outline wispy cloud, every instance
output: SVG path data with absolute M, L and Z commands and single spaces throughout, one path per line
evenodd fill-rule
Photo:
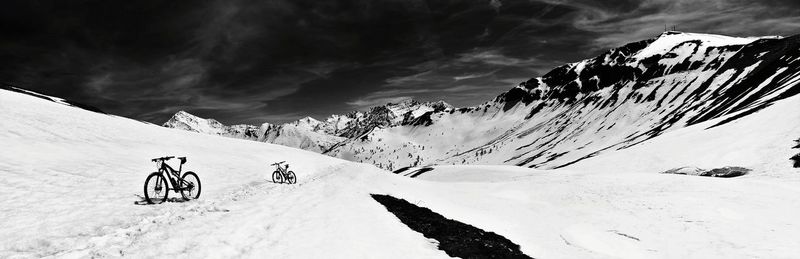
M 410 96 L 396 96 L 394 97 L 370 97 L 359 99 L 352 101 L 346 103 L 349 105 L 354 106 L 354 108 L 359 109 L 367 107 L 370 107 L 382 105 L 389 103 L 397 103 L 411 99 L 414 99 Z
M 792 1 L 749 1 L 727 0 L 697 1 L 689 0 L 647 0 L 641 2 L 632 9 L 623 11 L 612 9 L 590 4 L 568 3 L 580 10 L 573 22 L 574 26 L 583 30 L 599 33 L 598 37 L 593 40 L 595 49 L 604 49 L 618 46 L 625 43 L 650 38 L 663 31 L 665 25 L 669 27 L 675 26 L 680 30 L 692 32 L 701 32 L 739 36 L 759 36 L 800 32 L 800 2 Z
M 213 0 L 194 3 L 169 1 L 84 2 L 60 1 L 56 5 L 40 1 L 11 1 L 6 8 L 15 12 L 5 14 L 0 31 L 5 36 L 0 53 L 6 66 L 0 67 L 0 80 L 14 82 L 24 87 L 96 106 L 111 113 L 159 123 L 181 108 L 229 123 L 256 123 L 263 119 L 292 120 L 291 116 L 314 115 L 318 117 L 405 98 L 428 100 L 442 99 L 460 107 L 478 104 L 531 77 L 540 76 L 559 65 L 591 57 L 607 49 L 658 35 L 665 24 L 678 26 L 679 30 L 745 36 L 771 34 L 794 34 L 800 32 L 800 3 L 796 0 L 602 0 L 556 0 L 406 1 Z
M 427 82 L 429 80 L 428 76 L 429 76 L 434 72 L 431 70 L 426 71 L 407 76 L 395 77 L 386 79 L 386 82 L 388 85 L 399 86 L 411 83 Z
M 467 53 L 462 54 L 457 60 L 459 62 L 481 62 L 489 65 L 508 66 L 521 66 L 530 65 L 536 63 L 538 59 L 532 58 L 524 59 L 509 57 L 500 53 L 499 50 L 493 49 L 487 50 L 481 50 L 473 52 Z
M 467 75 L 457 76 L 453 77 L 454 80 L 459 81 L 469 79 L 479 78 L 488 76 L 492 75 L 497 71 L 495 70 L 496 71 L 491 71 L 486 73 L 468 74 Z

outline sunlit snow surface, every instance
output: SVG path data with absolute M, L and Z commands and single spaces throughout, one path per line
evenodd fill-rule
M 798 97 L 786 99 L 750 116 L 708 131 L 700 124 L 674 131 L 635 148 L 609 153 L 560 170 L 532 170 L 503 166 L 441 166 L 414 179 L 395 175 L 368 165 L 348 162 L 305 151 L 275 145 L 169 129 L 119 117 L 99 114 L 17 93 L 0 90 L 0 197 L 4 198 L 0 213 L 0 258 L 59 257 L 149 257 L 164 256 L 220 258 L 225 257 L 273 258 L 448 258 L 434 242 L 411 230 L 367 195 L 371 193 L 390 194 L 454 219 L 504 236 L 520 245 L 524 253 L 536 258 L 788 258 L 800 254 L 797 238 L 800 231 L 800 179 L 789 163 L 792 141 L 800 130 L 796 110 L 800 102 Z M 204 186 L 200 200 L 138 206 L 144 179 L 155 167 L 148 159 L 166 155 L 188 155 L 187 169 L 197 172 Z M 704 166 L 737 163 L 757 169 L 748 176 L 728 179 L 658 174 L 656 169 L 680 165 Z M 271 170 L 269 162 L 287 160 L 299 178 L 297 185 L 272 184 L 266 179 Z
M 665 53 L 677 45 L 684 42 L 692 40 L 702 42 L 701 46 L 708 47 L 715 47 L 733 45 L 742 45 L 747 44 L 762 38 L 778 38 L 776 37 L 733 37 L 720 35 L 697 33 L 692 33 L 678 32 L 670 33 L 668 32 L 657 40 L 652 44 L 635 55 L 634 58 L 641 59 L 649 57 L 658 54 Z

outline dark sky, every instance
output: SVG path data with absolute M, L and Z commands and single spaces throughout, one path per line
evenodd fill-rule
M 284 122 L 306 116 L 322 119 L 327 116 L 409 98 L 428 101 L 441 99 L 457 106 L 479 105 L 527 78 L 541 75 L 557 65 L 591 57 L 605 49 L 656 36 L 663 31 L 664 24 L 674 24 L 684 31 L 715 33 L 739 36 L 764 35 L 790 35 L 800 33 L 800 0 L 713 0 L 709 1 L 661 0 L 628 1 L 624 0 L 540 0 L 522 1 L 500 0 L 451 1 L 443 0 L 217 0 L 203 1 L 159 0 L 97 1 L 81 0 L 58 1 L 13 0 L 3 1 L 0 13 L 0 81 L 95 106 L 111 113 L 161 124 L 179 109 L 227 123 Z

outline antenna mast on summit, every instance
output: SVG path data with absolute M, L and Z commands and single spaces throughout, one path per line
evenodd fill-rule
M 669 28 L 667 24 L 664 25 L 664 30 L 665 32 L 670 31 L 669 29 L 671 28 L 671 31 L 677 31 L 677 26 L 675 25 L 673 25 L 670 27 Z

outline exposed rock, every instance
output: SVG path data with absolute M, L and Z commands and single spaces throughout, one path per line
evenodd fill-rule
M 730 166 L 726 166 L 728 167 L 716 168 L 709 170 L 705 170 L 700 168 L 694 167 L 684 167 L 676 168 L 665 171 L 660 173 L 669 174 L 692 175 L 697 176 L 714 177 L 729 178 L 736 177 L 748 174 L 752 170 L 747 168 L 742 167 Z
M 799 153 L 790 158 L 790 160 L 792 160 L 794 162 L 793 167 L 796 168 L 800 168 L 800 153 Z M 795 140 L 796 144 L 793 148 L 796 149 L 800 149 L 800 139 L 796 139 L 798 140 Z
M 424 236 L 438 241 L 437 247 L 451 257 L 470 258 L 483 258 L 530 259 L 531 257 L 521 252 L 519 245 L 496 233 L 483 230 L 471 225 L 447 218 L 427 208 L 417 206 L 405 200 L 386 195 L 372 194 L 372 198 L 384 206 L 404 224 L 413 230 L 420 233 Z
M 741 167 L 725 167 L 721 168 L 716 168 L 706 172 L 705 172 L 699 176 L 721 177 L 726 178 L 736 177 L 748 174 L 752 170 L 747 168 Z

